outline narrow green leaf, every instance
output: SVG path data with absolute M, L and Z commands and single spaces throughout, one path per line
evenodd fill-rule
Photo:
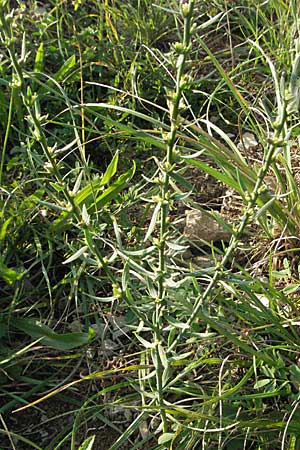
M 118 253 L 128 264 L 131 268 L 139 274 L 149 278 L 152 279 L 154 279 L 156 275 L 155 274 L 155 273 L 149 271 L 139 264 L 134 261 L 134 260 L 130 258 L 120 251 L 118 251 Z
M 43 206 L 45 206 L 55 211 L 66 213 L 68 210 L 67 208 L 59 206 L 60 205 L 53 204 L 47 201 L 38 200 L 38 203 Z
M 6 93 L 4 89 L 2 89 L 4 88 L 0 89 L 0 122 L 4 130 L 5 128 L 6 130 L 7 120 L 7 114 L 9 107 L 9 103 L 6 97 Z
M 167 322 L 174 326 L 176 328 L 184 329 L 185 330 L 190 328 L 191 327 L 187 324 L 176 319 L 171 316 L 167 316 L 166 318 Z
M 161 362 L 164 368 L 168 368 L 169 364 L 168 365 L 168 360 L 166 354 L 166 353 L 162 345 L 160 344 L 158 344 L 158 349 L 160 357 Z
M 72 192 L 75 196 L 78 193 L 80 186 L 83 174 L 84 173 L 83 170 L 81 170 L 77 178 L 73 188 Z
M 234 154 L 235 155 L 235 159 L 240 165 L 245 167 L 246 168 L 248 167 L 247 163 L 245 159 L 235 144 L 230 138 L 227 133 L 226 133 L 219 127 L 213 123 L 207 120 L 202 119 L 201 121 L 211 128 L 223 139 Z
M 208 20 L 203 22 L 199 24 L 199 29 L 204 30 L 210 27 L 215 23 L 219 21 L 220 21 L 221 17 L 222 17 L 226 14 L 223 12 L 219 12 L 219 13 L 214 15 L 209 19 Z
M 108 450 L 118 450 L 123 448 L 124 450 L 124 445 L 127 444 L 132 433 L 133 433 L 137 430 L 141 423 L 144 418 L 145 414 L 143 410 L 142 413 L 134 419 L 128 427 L 124 432 Z
M 150 247 L 139 249 L 141 250 L 134 250 L 130 251 L 122 249 L 122 253 L 127 256 L 139 256 L 143 257 L 147 256 L 151 254 L 156 250 L 157 250 L 157 247 L 153 246 L 150 246 Z
M 96 199 L 95 204 L 98 208 L 102 208 L 108 204 L 117 197 L 118 194 L 126 187 L 128 182 L 130 181 L 133 176 L 135 172 L 136 166 L 134 161 L 132 168 L 128 171 L 122 175 L 108 188 Z M 90 205 L 93 207 L 95 205 Z
M 160 211 L 161 207 L 161 203 L 159 201 L 155 207 L 153 212 L 151 220 L 146 234 L 144 240 L 145 243 L 149 238 L 154 230 L 156 225 L 158 221 L 158 215 Z
M 230 187 L 238 191 L 239 189 L 239 184 L 228 174 L 224 174 L 212 167 L 199 160 L 197 160 L 193 158 L 181 158 L 185 161 L 189 164 L 190 164 L 203 170 L 210 175 L 224 183 Z
M 103 185 L 103 179 L 99 179 L 94 181 L 85 187 L 76 195 L 74 199 L 76 203 L 81 207 L 85 202 L 87 210 L 97 205 L 99 209 L 100 208 L 106 205 L 118 195 L 125 186 L 126 188 L 126 183 L 131 179 L 135 172 L 135 162 L 131 169 L 125 173 L 118 177 L 118 179 L 110 186 L 106 189 L 97 197 Z
M 87 205 L 83 204 L 82 211 L 82 218 L 83 220 L 86 225 L 89 225 L 90 221 L 90 217 L 87 211 L 86 206 Z
M 42 72 L 44 68 L 44 44 L 45 43 L 41 42 L 38 48 L 35 59 L 34 68 L 34 72 Z
M 189 247 L 186 245 L 181 245 L 174 242 L 166 241 L 166 245 L 172 250 L 177 252 L 181 252 L 186 251 Z
M 101 179 L 96 179 L 88 184 L 79 191 L 77 193 L 74 199 L 76 203 L 77 204 L 81 207 L 84 203 L 89 207 L 91 202 L 93 201 L 93 197 L 98 194 L 101 188 Z
M 155 347 L 155 343 L 147 341 L 147 340 L 143 338 L 139 335 L 136 332 L 135 335 L 137 338 L 145 348 L 150 349 Z
M 0 366 L 3 365 L 5 365 L 10 362 L 18 358 L 26 353 L 26 352 L 31 350 L 38 342 L 39 344 L 39 339 L 37 339 L 26 346 L 17 351 L 7 354 L 1 359 L 0 360 Z M 2 407 L 0 410 L 1 411 Z
M 67 259 L 63 262 L 63 264 L 67 264 L 74 261 L 80 257 L 83 254 L 87 251 L 88 247 L 89 246 L 84 246 L 81 248 L 72 255 Z
M 9 434 L 12 439 L 13 437 L 15 441 L 21 441 L 19 442 L 18 443 L 18 447 L 21 448 L 20 446 L 20 442 L 24 443 L 26 445 L 25 449 L 27 447 L 32 448 L 38 450 L 43 450 L 42 447 L 39 446 L 35 443 L 28 439 L 24 437 L 21 434 L 12 432 L 10 429 Z M 4 436 L 7 436 L 7 431 L 0 428 L 0 434 L 4 434 Z
M 37 339 L 41 338 L 41 344 L 43 345 L 50 346 L 58 350 L 70 350 L 77 347 L 88 344 L 95 335 L 95 331 L 91 327 L 88 333 L 81 332 L 61 334 L 56 333 L 47 326 L 42 324 L 38 321 L 30 318 L 26 319 L 14 319 L 12 326 L 19 330 L 20 330 L 29 335 L 33 338 Z
M 296 435 L 294 434 L 290 437 L 288 445 L 286 450 L 295 450 L 299 448 L 299 441 Z M 297 441 L 298 442 L 298 446 L 297 443 Z M 297 445 L 297 448 L 296 446 Z
M 8 218 L 1 226 L 0 231 L 0 241 L 2 241 L 5 237 L 8 226 L 12 219 L 12 217 Z
M 180 175 L 180 174 L 174 172 L 170 172 L 170 177 L 176 181 L 178 183 L 182 185 L 188 189 L 190 191 L 194 190 L 193 189 L 193 186 L 185 177 Z
M 258 380 L 254 385 L 254 389 L 259 389 L 269 384 L 273 380 L 271 379 L 260 379 L 262 380 Z
M 75 203 L 82 209 L 84 203 L 89 214 L 93 213 L 97 208 L 98 210 L 106 206 L 115 199 L 121 191 L 127 187 L 128 183 L 134 175 L 136 167 L 135 161 L 130 170 L 123 174 L 113 183 L 99 195 L 98 194 L 102 187 L 101 183 L 101 179 L 97 179 L 82 189 L 74 198 Z M 67 226 L 69 220 L 72 216 L 72 212 L 66 211 L 60 215 L 58 219 L 53 222 L 52 227 L 55 231 L 62 229 Z M 47 202 L 41 202 L 39 203 L 47 205 Z
M 163 433 L 158 439 L 158 444 L 161 445 L 162 445 L 170 441 L 174 438 L 174 433 Z
M 222 78 L 222 80 L 224 80 L 231 91 L 233 95 L 238 102 L 242 109 L 248 117 L 249 115 L 249 106 L 247 102 L 240 92 L 236 87 L 227 73 L 220 64 L 216 57 L 215 56 L 200 37 L 201 36 L 197 36 L 197 40 L 198 40 L 200 44 L 207 53 L 209 57 L 219 72 Z
M 53 78 L 58 82 L 62 82 L 65 77 L 74 67 L 76 63 L 76 58 L 74 53 L 72 56 L 68 58 L 57 72 L 53 76 Z
M 237 169 L 236 170 L 236 175 L 237 181 L 239 185 L 239 191 L 242 195 L 247 192 L 248 188 L 247 189 L 247 184 L 245 179 L 242 175 L 241 171 Z
M 276 366 L 276 361 L 268 355 L 261 350 L 257 350 L 253 347 L 249 345 L 241 339 L 235 335 L 234 331 L 230 330 L 220 322 L 214 318 L 210 317 L 205 312 L 199 311 L 197 316 L 207 323 L 214 329 L 220 333 L 218 334 L 225 336 L 239 348 L 243 350 L 248 354 L 256 356 L 258 361 L 263 361 L 272 366 Z
M 254 220 L 257 220 L 269 210 L 271 205 L 273 204 L 276 199 L 275 196 L 273 197 L 271 197 L 269 201 L 264 204 L 255 214 L 254 216 Z
M 22 278 L 25 272 L 18 273 L 18 272 L 10 268 L 3 263 L 4 262 L 0 260 L 0 278 L 2 278 L 6 283 L 10 285 L 19 280 Z
M 291 283 L 284 287 L 282 291 L 285 295 L 288 295 L 299 291 L 300 289 L 300 283 Z
M 91 436 L 84 441 L 78 449 L 79 450 L 91 450 L 93 446 L 95 438 L 95 435 L 94 435 L 92 436 Z
M 110 180 L 115 174 L 117 170 L 117 168 L 119 157 L 119 151 L 117 151 L 114 156 L 112 160 L 106 170 L 101 180 L 101 181 L 100 185 L 103 186 L 106 184 L 108 184 Z

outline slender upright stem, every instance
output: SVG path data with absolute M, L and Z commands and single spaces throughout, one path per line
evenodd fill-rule
M 194 0 L 191 0 L 181 5 L 181 11 L 183 19 L 183 37 L 182 42 L 174 45 L 174 48 L 177 54 L 176 73 L 176 82 L 174 91 L 170 93 L 168 99 L 170 122 L 170 131 L 167 137 L 167 147 L 166 158 L 161 167 L 162 176 L 160 202 L 161 202 L 160 229 L 158 250 L 159 256 L 158 281 L 158 296 L 156 300 L 156 305 L 154 319 L 154 330 L 155 348 L 154 352 L 156 367 L 156 374 L 158 401 L 164 432 L 168 431 L 167 419 L 164 406 L 163 375 L 166 368 L 166 361 L 162 361 L 161 351 L 163 351 L 162 346 L 163 312 L 166 306 L 166 294 L 165 279 L 167 274 L 166 265 L 166 243 L 168 235 L 169 223 L 169 212 L 171 199 L 170 190 L 170 173 L 174 168 L 174 155 L 176 147 L 176 137 L 180 120 L 179 115 L 183 92 L 185 88 L 184 72 L 187 58 L 191 45 L 191 26 L 194 4 Z
M 281 147 L 285 139 L 285 126 L 287 114 L 287 105 L 285 101 L 283 101 L 283 113 L 277 126 L 273 137 L 270 141 L 269 147 L 263 164 L 258 172 L 256 182 L 252 192 L 248 194 L 248 201 L 246 205 L 245 211 L 239 225 L 234 230 L 234 232 L 228 246 L 222 259 L 217 266 L 215 272 L 204 292 L 196 300 L 193 311 L 187 322 L 187 327 L 179 333 L 167 351 L 172 351 L 180 341 L 184 335 L 185 331 L 195 320 L 205 301 L 211 294 L 218 282 L 223 272 L 233 253 L 239 245 L 241 237 L 244 232 L 246 227 L 250 222 L 253 216 L 256 203 L 264 188 L 263 185 L 264 179 L 268 172 L 276 156 L 276 152 L 279 147 Z
M 11 91 L 9 107 L 8 115 L 7 119 L 6 128 L 4 139 L 1 156 L 0 171 L 0 186 L 1 188 L 3 173 L 4 165 L 7 146 L 12 120 L 12 115 L 14 102 L 15 88 L 13 87 L 12 86 Z
M 0 6 L 0 24 L 2 27 L 0 36 L 5 44 L 11 60 L 13 70 L 12 83 L 12 96 L 14 88 L 19 90 L 23 103 L 25 106 L 33 128 L 33 135 L 41 148 L 50 165 L 53 174 L 60 185 L 65 187 L 63 190 L 69 208 L 79 222 L 81 222 L 81 211 L 79 206 L 75 201 L 67 186 L 66 186 L 62 175 L 57 164 L 55 156 L 49 147 L 45 133 L 41 124 L 40 117 L 35 106 L 36 97 L 30 90 L 30 85 L 26 84 L 21 64 L 17 58 L 14 43 L 14 39 L 8 19 L 5 15 L 4 8 Z M 91 251 L 96 254 L 102 268 L 107 275 L 109 280 L 114 284 L 115 278 L 108 265 L 106 260 L 101 254 L 94 244 L 89 230 L 86 224 L 83 227 L 87 243 Z M 0 165 L 0 182 L 1 179 L 4 161 L 4 155 L 2 154 Z M 11 119 L 11 107 L 10 107 L 6 133 L 7 136 L 9 129 L 8 129 Z M 5 139 L 4 151 L 6 147 L 6 141 Z

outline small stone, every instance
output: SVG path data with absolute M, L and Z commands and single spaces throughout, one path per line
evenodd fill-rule
M 247 132 L 245 132 L 242 136 L 242 140 L 239 142 L 237 146 L 239 150 L 244 150 L 242 149 L 249 150 L 250 148 L 254 148 L 258 147 L 259 143 L 258 143 L 254 134 Z
M 214 219 L 207 214 L 201 211 L 197 210 L 187 210 L 186 213 L 186 222 L 184 230 L 184 236 L 190 240 L 195 242 L 204 241 L 229 241 L 231 237 L 231 233 L 226 230 Z

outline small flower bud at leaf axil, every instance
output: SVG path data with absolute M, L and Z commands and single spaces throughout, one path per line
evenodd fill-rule
M 181 8 L 183 17 L 187 17 L 190 11 L 189 0 L 182 0 L 181 3 Z

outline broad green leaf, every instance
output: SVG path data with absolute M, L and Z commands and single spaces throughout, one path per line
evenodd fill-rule
M 41 344 L 43 345 L 50 346 L 58 350 L 69 350 L 89 343 L 91 339 L 95 336 L 95 332 L 93 328 L 89 328 L 89 332 L 87 333 L 82 332 L 59 334 L 50 329 L 48 326 L 42 324 L 38 321 L 33 319 L 26 318 L 24 319 L 14 319 L 12 326 L 22 331 L 30 336 L 35 339 L 41 338 Z

